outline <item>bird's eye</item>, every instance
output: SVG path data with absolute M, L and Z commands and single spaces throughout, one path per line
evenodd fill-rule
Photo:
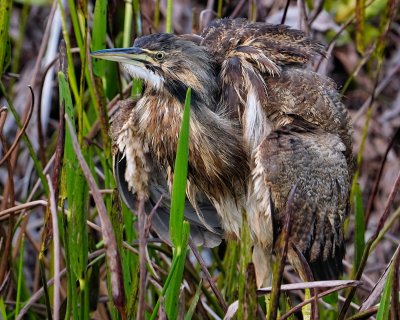
M 161 62 L 162 61 L 163 61 L 165 57 L 165 53 L 163 52 L 159 52 L 155 54 L 155 58 L 156 60 Z

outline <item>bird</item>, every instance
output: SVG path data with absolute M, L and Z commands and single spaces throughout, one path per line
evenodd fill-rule
M 141 98 L 120 101 L 118 109 L 111 121 L 110 131 L 114 157 L 114 172 L 121 196 L 131 210 L 136 210 L 138 200 L 144 200 L 146 212 L 151 212 L 162 195 L 153 220 L 153 229 L 163 239 L 169 242 L 168 225 L 174 163 L 186 92 L 191 87 L 191 104 L 188 169 L 185 211 L 185 217 L 191 227 L 191 236 L 195 244 L 211 247 L 218 246 L 222 239 L 241 238 L 243 213 L 246 213 L 253 243 L 253 259 L 258 287 L 270 286 L 272 273 L 271 262 L 280 235 L 288 218 L 288 205 L 291 209 L 288 260 L 303 279 L 311 277 L 301 261 L 306 261 L 312 273 L 312 279 L 337 279 L 343 270 L 344 244 L 343 223 L 348 211 L 348 200 L 353 168 L 352 144 L 350 120 L 334 82 L 327 77 L 314 72 L 307 68 L 315 55 L 325 56 L 324 46 L 300 31 L 284 25 L 275 25 L 238 19 L 225 18 L 213 21 L 200 35 L 180 35 L 157 33 L 137 38 L 130 48 L 106 49 L 91 53 L 93 57 L 119 62 L 131 77 L 143 79 L 144 85 Z

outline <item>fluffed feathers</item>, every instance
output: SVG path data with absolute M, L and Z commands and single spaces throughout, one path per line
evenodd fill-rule
M 241 216 L 242 207 L 246 209 L 255 247 L 253 255 L 259 284 L 267 285 L 270 274 L 269 264 L 274 244 L 285 220 L 285 209 L 290 191 L 296 186 L 293 203 L 295 208 L 290 243 L 296 250 L 289 250 L 289 260 L 296 268 L 301 269 L 293 253 L 297 250 L 307 260 L 316 279 L 336 278 L 341 271 L 344 252 L 343 237 L 343 221 L 346 211 L 353 164 L 351 135 L 349 118 L 334 84 L 331 80 L 306 69 L 313 56 L 325 54 L 323 46 L 300 31 L 284 26 L 248 22 L 242 19 L 224 19 L 213 22 L 200 36 L 153 35 L 138 39 L 135 44 L 154 53 L 162 49 L 171 60 L 159 64 L 146 66 L 147 78 L 152 80 L 152 73 L 157 72 L 157 78 L 164 83 L 151 86 L 151 80 L 145 87 L 143 97 L 136 103 L 122 103 L 110 129 L 116 158 L 115 169 L 120 189 L 128 204 L 143 192 L 146 202 L 146 209 L 151 210 L 162 192 L 166 197 L 155 219 L 155 228 L 162 238 L 168 240 L 168 217 L 173 168 L 184 97 L 188 86 L 193 87 L 186 215 L 192 226 L 191 231 L 198 244 L 216 245 L 221 235 L 221 227 L 228 233 L 240 236 Z M 297 271 L 304 277 L 304 270 Z

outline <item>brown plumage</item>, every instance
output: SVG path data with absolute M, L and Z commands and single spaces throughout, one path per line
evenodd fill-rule
M 168 240 L 168 218 L 173 168 L 185 94 L 188 87 L 192 87 L 192 108 L 190 124 L 190 141 L 186 217 L 191 224 L 191 234 L 196 243 L 211 246 L 217 245 L 223 233 L 240 237 L 243 208 L 247 213 L 254 244 L 253 258 L 259 286 L 269 285 L 271 272 L 270 261 L 276 240 L 286 219 L 285 212 L 289 193 L 293 190 L 293 215 L 288 258 L 304 279 L 305 273 L 298 261 L 300 253 L 310 265 L 315 278 L 337 278 L 341 270 L 344 252 L 343 239 L 343 220 L 346 212 L 353 160 L 351 150 L 352 144 L 348 116 L 332 81 L 307 69 L 307 64 L 315 54 L 324 54 L 323 46 L 307 37 L 300 31 L 286 27 L 238 20 L 224 19 L 212 23 L 200 36 L 156 34 L 136 39 L 133 48 L 106 50 L 94 53 L 95 57 L 118 61 L 132 76 L 142 78 L 145 83 L 143 95 L 138 101 L 121 101 L 119 109 L 113 119 L 110 131 L 115 153 L 115 174 L 123 200 L 134 210 L 137 197 L 144 198 L 149 212 L 163 193 L 164 198 L 155 218 L 153 226 L 161 238 Z

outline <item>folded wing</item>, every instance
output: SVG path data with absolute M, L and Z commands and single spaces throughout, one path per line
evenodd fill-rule
M 278 235 L 286 220 L 286 209 L 289 193 L 294 189 L 293 199 L 290 205 L 293 209 L 291 215 L 291 232 L 289 240 L 307 260 L 316 279 L 336 279 L 342 271 L 342 259 L 344 254 L 343 233 L 343 222 L 346 212 L 349 187 L 348 178 L 349 172 L 344 152 L 346 147 L 336 135 L 327 133 L 313 125 L 301 120 L 295 120 L 290 124 L 286 125 L 268 135 L 258 148 L 256 156 L 256 164 L 263 173 L 264 181 L 270 192 L 273 216 L 274 233 Z M 294 266 L 298 265 L 295 252 L 289 250 L 289 259 Z

